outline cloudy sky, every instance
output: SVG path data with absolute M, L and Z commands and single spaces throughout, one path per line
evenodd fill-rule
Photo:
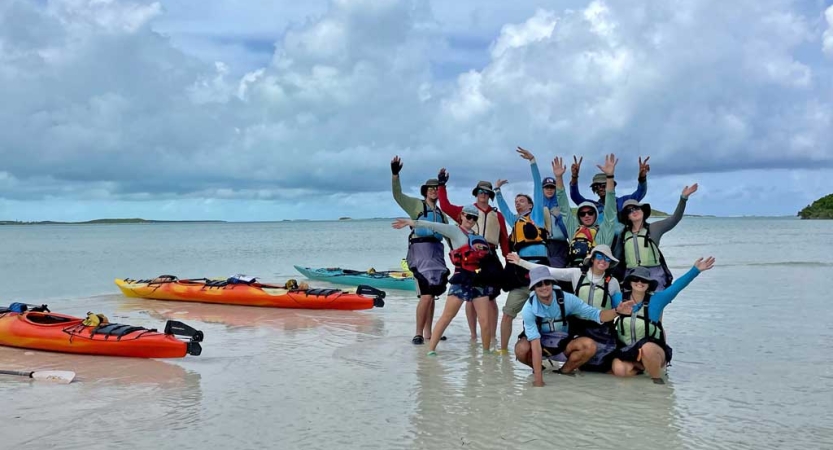
M 301 218 L 390 217 L 400 214 L 390 195 L 390 158 L 402 156 L 404 188 L 417 196 L 419 184 L 445 166 L 451 172 L 451 199 L 464 204 L 477 180 L 509 179 L 508 192 L 530 192 L 529 166 L 513 152 L 518 144 L 534 152 L 546 177 L 552 156 L 584 155 L 580 184 L 584 191 L 604 153 L 615 152 L 621 159 L 617 172 L 621 192 L 634 189 L 638 156 L 652 156 L 648 200 L 659 209 L 672 209 L 683 186 L 699 181 L 701 187 L 689 203 L 689 213 L 724 215 L 789 215 L 833 189 L 833 6 L 831 0 L 609 0 L 605 1 L 403 0 L 258 1 L 220 0 L 3 0 L 0 11 L 0 220 L 85 220 L 107 217 L 162 219 L 276 220 Z

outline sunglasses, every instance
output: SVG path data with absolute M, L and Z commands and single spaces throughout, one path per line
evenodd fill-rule
M 426 190 L 430 191 L 431 190 L 438 190 L 438 187 L 434 186 L 430 186 L 426 187 Z
M 463 217 L 466 219 L 471 221 L 475 221 L 479 218 L 478 217 L 477 215 L 473 215 L 467 214 Z
M 556 186 L 552 185 L 547 185 L 542 187 L 544 188 L 542 189 L 556 189 Z
M 630 281 L 644 284 L 650 284 L 650 280 L 643 279 L 643 278 L 632 277 Z
M 635 206 L 631 206 L 625 209 L 626 214 L 630 214 L 636 211 L 640 211 L 642 209 L 639 207 Z
M 607 262 L 609 263 L 613 260 L 612 259 L 601 253 L 596 253 L 594 257 L 594 259 Z
M 533 285 L 534 288 L 544 287 L 545 286 L 549 286 L 553 285 L 553 282 L 550 280 L 543 280 Z
M 594 211 L 590 210 L 582 210 L 584 211 L 579 211 L 578 214 L 579 217 L 591 216 L 595 216 L 596 214 Z
M 483 189 L 478 189 L 477 192 L 478 195 L 483 194 L 491 195 L 491 191 Z

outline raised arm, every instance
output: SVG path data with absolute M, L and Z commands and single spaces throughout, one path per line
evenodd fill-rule
M 439 186 L 438 189 L 438 198 L 441 210 L 448 216 L 452 218 L 459 218 L 462 211 L 462 206 L 455 205 L 450 203 L 447 195 L 446 184 L 449 178 L 449 175 L 445 168 L 442 168 L 438 175 Z
M 650 165 L 648 163 L 650 157 L 646 157 L 644 161 L 639 156 L 639 165 L 638 184 L 636 189 L 631 195 L 624 195 L 621 197 L 617 198 L 617 210 L 621 210 L 621 206 L 628 200 L 633 199 L 637 201 L 641 201 L 647 193 L 647 175 L 650 169 Z
M 510 225 L 514 224 L 516 219 L 515 215 L 512 213 L 509 206 L 506 202 L 501 190 L 501 186 L 505 184 L 506 180 L 498 179 L 495 186 L 497 204 L 499 209 L 502 213 L 506 222 Z
M 600 244 L 611 245 L 614 237 L 617 218 L 617 209 L 615 195 L 615 186 L 614 177 L 615 167 L 618 161 L 612 153 L 606 157 L 604 166 L 598 166 L 606 176 L 606 188 L 605 201 L 603 213 L 603 221 L 599 229 L 599 233 L 596 238 L 596 245 Z
M 588 200 L 581 195 L 579 191 L 578 185 L 579 173 L 581 164 L 583 160 L 583 157 L 578 158 L 578 160 L 574 154 L 574 161 L 571 167 L 570 193 L 570 197 L 576 205 L 578 205 Z
M 663 308 L 673 301 L 673 299 L 697 277 L 702 271 L 710 270 L 713 266 L 715 261 L 714 257 L 709 257 L 705 258 L 700 258 L 696 261 L 691 269 L 682 276 L 678 278 L 668 287 L 664 290 L 653 294 L 651 301 L 651 307 L 655 304 L 661 314 Z M 651 317 L 652 319 L 657 320 L 658 318 Z
M 423 210 L 422 200 L 417 198 L 405 195 L 402 191 L 399 173 L 403 165 L 398 156 L 395 156 L 391 162 L 392 178 L 392 190 L 393 198 L 402 209 L 409 217 L 414 218 Z
M 572 240 L 573 235 L 578 227 L 578 223 L 577 219 L 574 215 L 564 188 L 563 175 L 566 171 L 562 158 L 556 156 L 552 163 L 553 173 L 556 179 L 556 197 L 559 204 L 562 219 L 566 227 L 567 235 L 566 237 L 568 241 Z
M 580 277 L 581 269 L 577 268 L 552 268 L 546 265 L 538 264 L 522 259 L 517 253 L 511 253 L 506 256 L 507 263 L 508 262 L 519 266 L 530 271 L 538 267 L 546 267 L 554 278 L 559 281 L 568 281 L 574 284 L 578 277 Z
M 677 206 L 673 214 L 667 218 L 650 224 L 651 236 L 658 246 L 663 235 L 663 234 L 672 229 L 678 224 L 683 217 L 686 208 L 688 197 L 698 190 L 698 186 L 696 183 L 691 186 L 686 186 L 683 190 Z

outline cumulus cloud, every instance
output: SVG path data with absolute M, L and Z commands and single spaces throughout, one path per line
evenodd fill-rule
M 833 6 L 831 6 L 826 9 L 825 13 L 825 17 L 827 24 L 827 28 L 823 34 L 823 51 L 829 56 L 833 56 Z
M 21 0 L 0 4 L 0 144 L 5 198 L 16 201 L 50 198 L 126 202 L 212 199 L 270 201 L 289 206 L 319 198 L 339 202 L 333 191 L 372 200 L 389 189 L 387 161 L 398 153 L 407 164 L 403 175 L 414 187 L 444 166 L 451 170 L 454 193 L 462 195 L 479 179 L 529 180 L 528 170 L 511 150 L 518 144 L 535 151 L 545 172 L 552 155 L 587 154 L 588 163 L 611 151 L 622 157 L 621 176 L 634 177 L 636 156 L 651 154 L 655 175 L 704 174 L 782 167 L 800 170 L 833 167 L 833 101 L 829 59 L 806 53 L 806 46 L 820 39 L 829 54 L 831 32 L 814 29 L 812 16 L 781 0 L 738 0 L 729 7 L 718 1 L 676 2 L 599 1 L 577 2 L 574 9 L 531 9 L 513 23 L 504 23 L 481 47 L 484 62 L 447 76 L 449 56 L 466 36 L 466 28 L 449 34 L 450 22 L 472 27 L 471 42 L 480 42 L 485 28 L 477 4 L 433 5 L 412 0 L 334 0 L 311 17 L 295 10 L 297 20 L 276 19 L 282 27 L 269 60 L 241 75 L 235 61 L 205 61 L 183 50 L 176 37 L 212 29 L 166 18 L 167 7 L 156 2 L 100 0 L 54 0 L 45 5 Z M 246 13 L 238 13 L 224 32 L 239 38 Z M 260 39 L 271 25 L 261 18 L 254 37 Z

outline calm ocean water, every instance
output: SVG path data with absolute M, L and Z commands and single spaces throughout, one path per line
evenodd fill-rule
M 0 348 L 0 368 L 75 369 L 81 381 L 68 385 L 33 383 L 8 377 L 0 378 L 2 448 L 104 448 L 125 443 L 129 448 L 477 448 L 629 448 L 652 449 L 705 448 L 833 448 L 833 311 L 829 299 L 833 286 L 833 223 L 826 221 L 688 218 L 663 238 L 662 247 L 676 276 L 684 273 L 698 256 L 715 255 L 718 264 L 695 280 L 664 313 L 674 357 L 667 386 L 655 386 L 645 377 L 624 380 L 597 373 L 568 377 L 545 373 L 546 388 L 531 388 L 531 371 L 509 357 L 486 355 L 469 342 L 463 313 L 452 324 L 436 358 L 425 357 L 426 348 L 411 345 L 415 299 L 412 293 L 389 291 L 385 308 L 358 312 L 279 310 L 129 299 L 121 296 L 112 279 L 173 274 L 183 277 L 224 277 L 243 272 L 271 282 L 301 277 L 291 265 L 396 268 L 406 251 L 406 231 L 390 229 L 390 221 L 105 225 L 0 226 L 0 302 L 48 303 L 53 311 L 82 315 L 89 311 L 101 312 L 121 322 L 156 327 L 175 317 L 206 332 L 203 355 L 170 361 L 74 356 Z

